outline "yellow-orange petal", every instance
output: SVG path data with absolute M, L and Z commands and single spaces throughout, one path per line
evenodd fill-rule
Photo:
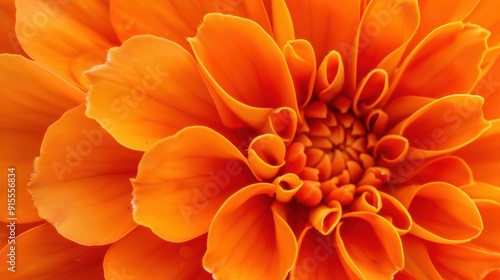
M 298 241 L 299 250 L 297 260 L 293 270 L 290 274 L 290 280 L 318 280 L 329 279 L 333 276 L 339 280 L 348 280 L 354 274 L 348 269 L 344 268 L 340 260 L 340 257 L 336 251 L 337 244 L 335 244 L 333 235 L 329 235 L 325 236 L 319 233 L 314 228 L 310 227 L 302 231 Z
M 313 48 L 309 42 L 305 40 L 300 39 L 298 40 L 287 41 L 283 48 L 283 53 L 291 74 L 294 83 L 297 100 L 298 105 L 302 108 L 308 104 L 312 96 L 316 74 L 316 60 Z
M 451 155 L 440 156 L 426 161 L 419 158 L 416 153 L 414 153 L 409 155 L 405 161 L 392 169 L 392 178 L 391 182 L 401 184 L 399 183 L 408 182 L 421 184 L 438 181 L 446 182 L 456 186 L 466 185 L 472 183 L 473 179 L 473 173 L 465 161 L 459 157 Z
M 13 239 L 21 234 L 26 231 L 30 229 L 45 223 L 45 221 L 41 220 L 41 221 L 30 223 L 19 223 L 16 221 L 15 227 L 15 231 L 14 228 L 10 226 L 12 221 L 4 222 L 0 222 L 0 248 L 2 248 L 8 244 L 14 242 Z
M 433 264 L 443 279 L 482 279 L 492 270 L 500 268 L 500 253 L 478 248 L 464 244 L 457 245 L 437 244 L 428 242 L 427 245 L 429 255 L 433 262 Z
M 16 33 L 20 43 L 28 55 L 36 61 L 48 66 L 63 75 L 86 87 L 87 81 L 83 75 L 84 71 L 105 60 L 107 50 L 118 43 L 109 19 L 109 7 L 107 3 L 97 0 L 86 1 L 82 0 L 71 1 L 16 0 Z
M 356 31 L 356 27 L 359 22 L 360 14 L 360 8 L 357 1 L 347 1 L 337 0 L 333 1 L 317 0 L 310 1 L 305 6 L 302 0 L 285 0 L 294 24 L 296 39 L 304 39 L 310 42 L 314 48 L 317 61 L 322 61 L 324 56 L 328 54 L 331 50 L 338 50 L 344 59 L 354 50 L 352 44 Z
M 190 241 L 181 243 L 171 243 L 164 240 L 153 234 L 149 228 L 139 227 L 126 236 L 112 245 L 105 254 L 103 265 L 105 278 L 113 280 L 142 279 L 167 279 L 190 280 L 209 280 L 213 278 L 202 268 L 202 258 L 206 248 L 206 234 Z
M 130 148 L 144 151 L 163 138 L 174 134 L 179 130 L 190 125 L 204 125 L 218 128 L 221 124 L 215 106 L 203 82 L 193 57 L 184 49 L 180 45 L 165 39 L 148 35 L 141 35 L 130 38 L 122 46 L 111 50 L 106 64 L 86 73 L 90 82 L 89 103 L 87 111 L 88 116 L 98 121 L 121 144 Z
M 317 94 L 317 98 L 324 102 L 328 103 L 334 99 L 341 91 L 344 84 L 345 75 L 345 71 L 343 62 L 342 57 L 337 51 L 331 51 L 324 57 L 317 71 L 316 79 L 315 84 L 315 93 Z
M 275 177 L 285 162 L 286 147 L 282 140 L 277 136 L 273 134 L 265 134 L 257 136 L 253 139 L 248 148 L 248 164 L 252 171 L 258 179 L 262 181 L 271 179 Z
M 500 186 L 500 176 L 498 176 L 498 171 L 500 167 L 500 143 L 499 139 L 500 131 L 500 120 L 494 120 L 491 127 L 482 134 L 478 139 L 454 153 L 456 155 L 462 158 L 468 165 L 471 169 L 474 177 L 474 179 L 495 185 Z
M 272 11 L 270 17 L 272 23 L 274 38 L 279 47 L 283 48 L 289 41 L 295 40 L 295 34 L 294 27 L 290 13 L 285 0 L 271 0 L 271 9 Z
M 355 94 L 353 98 L 353 111 L 358 117 L 363 115 L 367 112 L 375 108 L 384 98 L 385 94 L 387 94 L 389 86 L 388 78 L 388 74 L 385 70 L 381 69 L 374 69 L 367 74 L 361 81 Z
M 450 5 L 443 1 L 431 1 L 426 0 L 422 1 L 419 1 L 420 23 L 417 31 L 409 45 L 409 51 L 415 47 L 427 34 L 436 28 L 444 24 L 463 20 L 467 22 L 464 18 L 471 13 L 478 3 L 485 0 L 461 0 L 455 1 L 453 5 Z
M 410 279 L 414 280 L 423 279 L 430 279 L 443 280 L 434 266 L 430 258 L 429 253 L 426 246 L 426 241 L 414 236 L 410 234 L 401 237 L 402 243 L 404 248 L 405 254 L 407 257 L 405 260 L 405 266 L 403 271 L 406 277 L 395 279 Z
M 19 280 L 28 279 L 71 279 L 80 280 L 97 279 L 104 279 L 102 263 L 104 255 L 109 246 L 83 246 L 70 241 L 61 236 L 50 224 L 45 223 L 17 236 L 15 252 L 16 256 L 15 261 L 15 273 L 8 270 L 9 265 L 6 261 L 10 252 L 10 245 L 8 245 L 0 251 L 2 258 L 2 263 L 0 267 L 0 278 L 5 279 Z
M 309 220 L 311 224 L 317 231 L 323 235 L 330 235 L 334 230 L 341 218 L 342 214 L 342 208 L 341 204 L 337 201 L 333 200 L 327 205 L 321 204 L 316 206 L 310 210 L 309 215 Z
M 404 267 L 404 260 L 403 249 L 399 235 L 393 226 L 385 219 L 376 214 L 364 212 L 352 212 L 343 215 L 342 219 L 335 231 L 335 241 L 338 246 L 337 250 L 344 266 L 349 267 L 358 278 L 365 279 L 391 279 L 396 272 Z
M 484 117 L 489 120 L 500 118 L 500 110 L 498 110 L 500 103 L 500 59 L 496 57 L 492 65 L 489 66 L 489 69 L 484 69 L 483 77 L 481 78 L 472 92 L 483 97 L 485 99 L 485 103 L 483 107 Z
M 241 190 L 228 199 L 217 213 L 210 227 L 207 244 L 207 251 L 203 259 L 203 264 L 206 269 L 213 274 L 215 279 L 240 279 L 244 278 L 257 279 L 285 279 L 292 267 L 297 256 L 297 242 L 293 232 L 287 223 L 278 213 L 273 204 L 273 196 L 275 192 L 275 185 L 267 183 L 257 183 Z
M 172 0 L 162 1 L 111 0 L 110 16 L 113 26 L 122 42 L 135 35 L 149 34 L 166 38 L 177 43 L 186 49 L 190 50 L 189 44 L 185 38 L 194 36 L 198 27 L 201 23 L 205 14 L 215 12 L 219 13 L 230 14 L 241 17 L 248 18 L 258 23 L 270 34 L 272 34 L 271 27 L 264 4 L 260 1 L 246 0 L 215 0 L 181 1 Z
M 207 14 L 195 37 L 188 39 L 192 47 L 204 78 L 211 93 L 223 122 L 226 126 L 235 127 L 250 126 L 257 130 L 261 129 L 264 125 L 268 115 L 273 109 L 281 107 L 291 107 L 298 115 L 298 107 L 292 77 L 283 55 L 271 36 L 264 31 L 258 24 L 249 20 L 228 15 L 214 14 Z
M 473 89 L 480 78 L 481 70 L 481 62 L 487 49 L 486 41 L 490 32 L 478 26 L 459 22 L 452 22 L 444 25 L 436 29 L 423 39 L 406 58 L 393 80 L 389 95 L 393 98 L 406 95 L 414 95 L 427 97 L 438 98 L 452 94 L 467 93 Z
M 427 97 L 417 96 L 403 96 L 391 99 L 389 103 L 385 106 L 383 110 L 387 114 L 389 121 L 389 126 L 391 127 L 396 124 L 408 117 L 420 109 L 433 101 L 437 99 Z
M 467 195 L 473 199 L 485 199 L 500 202 L 500 188 L 497 186 L 489 184 L 475 180 L 473 183 L 461 187 L 459 188 L 467 194 Z
M 483 230 L 479 236 L 468 243 L 468 245 L 481 248 L 486 251 L 494 251 L 500 255 L 500 244 L 498 241 L 498 237 L 500 234 L 500 223 L 498 223 L 498 215 L 500 212 L 500 202 L 487 199 L 473 199 L 481 215 L 481 217 L 484 226 Z
M 15 182 L 16 200 L 15 215 L 18 219 L 17 222 L 32 222 L 40 220 L 30 195 L 27 191 L 27 187 L 33 168 L 33 161 L 38 154 L 45 130 L 67 110 L 85 101 L 85 94 L 73 84 L 34 62 L 19 55 L 0 54 L 0 84 L 2 88 L 0 92 L 0 129 L 1 133 L 0 142 L 0 167 L 1 165 L 0 176 L 5 179 L 4 187 L 0 188 L 0 198 L 7 203 L 8 187 L 8 178 Z M 0 220 L 5 221 L 9 215 L 7 206 L 0 208 Z M 15 168 L 11 174 L 7 168 Z
M 500 44 L 500 30 L 499 26 L 500 24 L 500 20 L 498 17 L 491 15 L 491 11 L 499 8 L 500 7 L 498 2 L 494 0 L 480 0 L 473 10 L 463 21 L 466 22 L 470 22 L 478 25 L 487 29 L 492 33 L 490 38 L 488 40 L 488 45 L 493 46 Z
M 411 216 L 407 209 L 395 198 L 387 193 L 379 191 L 381 200 L 382 207 L 378 213 L 381 217 L 383 217 L 389 221 L 400 235 L 403 235 L 409 232 L 413 223 Z
M 60 234 L 69 239 L 80 244 L 89 245 L 100 245 L 112 243 L 121 238 L 137 226 L 132 218 L 132 207 L 130 202 L 132 198 L 132 186 L 129 179 L 135 175 L 141 153 L 130 150 L 120 145 L 94 120 L 85 117 L 85 105 L 83 104 L 66 113 L 47 130 L 40 151 L 40 156 L 35 162 L 35 170 L 29 189 L 32 194 L 40 216 L 55 226 Z
M 297 121 L 298 123 L 296 112 L 290 108 L 286 107 L 282 107 L 274 110 L 268 117 L 267 122 L 264 128 L 260 132 L 264 133 L 265 132 L 270 133 L 279 137 L 286 144 L 290 143 L 294 139 L 297 128 Z
M 359 24 L 354 44 L 356 48 L 351 57 L 351 62 L 348 67 L 349 79 L 349 86 L 353 86 L 352 82 L 357 83 L 374 68 L 382 68 L 391 74 L 399 63 L 408 43 L 419 25 L 419 17 L 418 4 L 416 0 L 371 0 L 365 10 L 362 18 Z
M 134 219 L 137 223 L 151 228 L 155 234 L 166 240 L 174 242 L 183 242 L 202 235 L 207 232 L 214 216 L 226 199 L 243 187 L 256 181 L 249 168 L 246 159 L 234 145 L 217 132 L 205 127 L 189 127 L 182 130 L 175 135 L 160 141 L 145 153 L 139 165 L 137 177 L 132 182 L 134 189 Z
M 26 54 L 22 48 L 19 42 L 15 33 L 15 0 L 0 0 L 0 18 L 2 19 L 0 22 L 0 36 L 2 36 L 2 40 L 0 42 L 0 53 L 7 53 L 20 54 L 26 57 Z
M 419 237 L 434 242 L 450 244 L 464 243 L 478 236 L 483 228 L 481 217 L 477 208 L 470 197 L 458 188 L 448 183 L 442 182 L 433 182 L 425 184 L 394 188 L 390 194 L 397 198 L 408 210 L 413 220 L 413 225 L 410 232 Z
M 445 154 L 454 151 L 476 141 L 481 134 L 491 126 L 490 122 L 484 119 L 481 109 L 484 100 L 479 96 L 464 94 L 457 94 L 444 97 L 430 103 L 420 109 L 409 117 L 393 128 L 391 132 L 407 138 L 410 144 L 410 149 L 408 154 L 420 159 Z

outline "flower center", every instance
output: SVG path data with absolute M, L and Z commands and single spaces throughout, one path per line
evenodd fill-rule
M 366 127 L 360 119 L 354 115 L 350 109 L 351 105 L 347 98 L 340 97 L 328 104 L 320 100 L 310 102 L 303 110 L 304 123 L 300 126 L 294 139 L 287 149 L 286 164 L 283 171 L 297 174 L 303 182 L 315 182 L 309 184 L 310 188 L 309 192 L 318 194 L 306 196 L 303 200 L 300 196 L 296 197 L 299 202 L 309 206 L 317 205 L 321 202 L 328 205 L 332 201 L 337 201 L 342 205 L 348 205 L 355 198 L 357 187 L 368 185 L 378 188 L 388 180 L 388 170 L 375 166 L 375 161 L 372 155 L 378 137 Z

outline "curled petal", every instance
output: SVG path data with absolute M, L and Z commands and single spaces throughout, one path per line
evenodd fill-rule
M 330 102 L 340 93 L 342 88 L 344 84 L 345 74 L 344 65 L 342 60 L 342 56 L 336 51 L 330 51 L 323 59 L 317 71 L 318 71 L 315 82 L 315 89 L 320 100 L 326 103 Z
M 245 19 L 227 15 L 215 14 L 207 14 L 195 38 L 188 38 L 200 67 L 200 69 L 225 125 L 232 127 L 240 127 L 248 125 L 257 130 L 262 128 L 269 114 L 273 109 L 281 107 L 289 107 L 298 113 L 298 110 L 293 81 L 282 53 L 272 38 L 256 23 Z
M 357 196 L 350 205 L 351 209 L 354 211 L 364 211 L 373 213 L 377 213 L 381 210 L 382 206 L 382 201 L 381 196 L 379 192 L 375 187 L 368 185 L 363 185 L 365 186 L 360 186 L 356 188 L 356 192 Z
M 408 140 L 404 137 L 396 135 L 386 135 L 379 140 L 376 145 L 374 149 L 374 155 L 379 164 L 383 166 L 393 166 L 398 164 L 402 162 L 405 158 L 408 152 L 409 146 Z
M 110 47 L 119 44 L 109 20 L 109 7 L 107 3 L 98 0 L 84 1 L 67 1 L 17 0 L 16 5 L 16 33 L 22 47 L 30 57 L 36 61 L 48 66 L 66 77 L 75 81 L 85 87 L 89 84 L 83 75 L 83 71 L 87 70 L 105 60 L 107 51 Z
M 329 279 L 334 275 L 336 279 L 342 280 L 353 279 L 348 276 L 355 276 L 350 269 L 344 267 L 336 250 L 338 244 L 335 244 L 333 235 L 322 235 L 310 226 L 302 231 L 299 237 L 298 243 L 299 249 L 298 257 L 294 268 L 290 274 L 290 280 L 316 280 Z
M 427 97 L 417 96 L 403 96 L 399 97 L 396 97 L 390 100 L 390 102 L 384 107 L 384 111 L 388 115 L 389 121 L 389 125 L 392 127 L 413 114 L 436 99 Z
M 51 278 L 83 280 L 90 279 L 103 279 L 103 271 L 102 264 L 104 255 L 109 246 L 83 246 L 68 240 L 63 237 L 49 223 L 44 223 L 21 234 L 16 237 L 15 258 L 15 273 L 8 270 L 3 264 L 0 273 L 1 279 L 43 279 L 50 275 Z M 0 252 L 4 257 L 11 252 L 10 245 L 6 245 Z
M 408 211 L 397 199 L 390 195 L 384 192 L 379 192 L 382 206 L 378 214 L 388 220 L 394 227 L 399 234 L 403 235 L 409 232 L 413 223 L 411 215 Z
M 262 1 L 242 0 L 202 0 L 194 2 L 190 1 L 180 1 L 170 0 L 158 2 L 152 1 L 122 0 L 113 0 L 110 4 L 110 15 L 112 24 L 118 36 L 122 42 L 135 35 L 148 34 L 166 38 L 179 44 L 189 51 L 189 44 L 186 40 L 187 37 L 194 36 L 199 25 L 203 20 L 205 14 L 214 12 L 228 14 L 251 19 L 259 24 L 271 35 L 271 26 Z
M 485 120 L 482 113 L 481 108 L 483 104 L 483 99 L 477 96 L 461 94 L 444 97 L 430 103 L 416 112 L 408 118 L 392 129 L 392 133 L 398 134 L 408 139 L 410 146 L 409 154 L 417 158 L 422 159 L 447 153 L 457 150 L 478 139 L 484 131 L 490 127 L 491 123 Z
M 361 81 L 357 91 L 354 96 L 353 101 L 353 109 L 354 113 L 358 116 L 364 115 L 364 114 L 377 106 L 379 102 L 383 100 L 384 95 L 387 93 L 389 85 L 388 79 L 388 75 L 386 71 L 381 69 L 375 69 L 368 73 Z
M 473 89 L 480 76 L 480 65 L 487 48 L 486 40 L 489 35 L 488 31 L 476 25 L 454 22 L 440 26 L 423 39 L 407 57 L 396 74 L 386 100 L 405 95 L 411 95 L 438 98 L 453 94 L 469 92 Z
M 478 236 L 483 228 L 480 214 L 477 208 L 471 199 L 462 191 L 458 188 L 450 184 L 442 182 L 432 182 L 428 184 L 394 188 L 391 194 L 397 198 L 408 210 L 412 218 L 414 223 L 411 229 L 411 233 L 421 238 L 434 242 L 450 244 L 462 243 L 470 240 Z
M 488 129 L 475 140 L 468 145 L 457 151 L 454 154 L 460 157 L 465 161 L 472 171 L 474 179 L 495 185 L 500 186 L 500 176 L 498 176 L 498 170 L 500 170 L 500 161 L 498 160 L 500 157 L 500 141 L 498 141 L 500 134 L 500 120 L 495 120 L 491 122 L 492 126 Z
M 305 40 L 300 39 L 296 40 L 288 41 L 283 48 L 283 53 L 291 74 L 294 83 L 298 106 L 303 107 L 308 104 L 312 96 L 316 74 L 316 60 L 313 48 L 309 42 Z
M 280 137 L 283 142 L 287 144 L 293 140 L 296 132 L 297 126 L 297 117 L 296 112 L 289 108 L 285 107 L 275 109 L 268 117 L 268 119 L 263 131 L 268 132 Z
M 85 93 L 69 81 L 60 77 L 38 64 L 19 55 L 0 54 L 0 83 L 1 87 L 0 94 L 0 129 L 1 133 L 0 142 L 0 163 L 3 167 L 0 171 L 0 176 L 5 179 L 4 187 L 0 188 L 0 198 L 6 202 L 8 198 L 8 178 L 15 177 L 16 193 L 16 215 L 18 223 L 28 223 L 40 220 L 27 187 L 33 170 L 33 160 L 39 155 L 41 142 L 47 128 L 54 122 L 66 111 L 85 101 Z M 1 207 L 0 212 L 0 220 L 6 222 L 9 216 L 8 207 Z M 15 172 L 9 172 L 8 168 L 14 168 Z
M 376 214 L 364 212 L 351 212 L 343 215 L 342 219 L 336 229 L 335 236 L 335 241 L 338 246 L 337 250 L 344 265 L 350 268 L 356 276 L 362 279 L 391 279 L 396 272 L 404 267 L 404 260 L 403 249 L 399 235 L 393 226 L 385 219 Z
M 275 179 L 273 183 L 276 185 L 276 198 L 278 201 L 286 203 L 291 201 L 294 196 L 299 190 L 303 186 L 304 182 L 294 173 L 288 173 Z
M 149 228 L 139 227 L 125 237 L 113 244 L 106 253 L 103 264 L 105 279 L 153 279 L 157 278 L 168 279 L 185 279 L 208 280 L 213 278 L 201 267 L 201 261 L 206 248 L 206 234 L 190 241 L 181 243 L 171 243 L 164 240 L 152 233 Z M 163 267 L 159 271 L 158 267 Z
M 264 180 L 273 178 L 279 171 L 279 170 L 284 164 L 286 148 L 282 140 L 278 136 L 271 134 L 264 134 L 258 136 L 253 139 L 248 148 L 248 162 L 251 169 L 258 179 Z
M 272 279 L 284 279 L 292 268 L 297 255 L 297 243 L 294 234 L 288 225 L 276 211 L 273 205 L 273 195 L 275 191 L 275 186 L 267 183 L 258 183 L 247 187 L 236 193 L 224 203 L 212 222 L 208 236 L 208 242 L 207 251 L 203 259 L 203 266 L 218 279 L 239 279 L 243 277 L 255 279 L 267 278 Z
M 146 35 L 129 38 L 122 46 L 110 50 L 108 60 L 105 65 L 96 68 L 86 73 L 89 79 L 91 87 L 89 94 L 87 115 L 96 120 L 109 131 L 118 142 L 129 148 L 144 151 L 150 147 L 157 141 L 173 134 L 184 127 L 192 125 L 203 125 L 218 129 L 221 125 L 215 106 L 205 86 L 193 57 L 184 49 L 175 43 L 162 38 Z
M 309 220 L 315 229 L 319 232 L 324 235 L 330 235 L 333 231 L 339 222 L 342 215 L 342 208 L 341 204 L 337 201 L 333 201 L 327 205 L 321 204 L 317 206 L 310 210 L 309 215 Z
M 61 235 L 77 243 L 87 245 L 100 245 L 112 243 L 121 238 L 137 226 L 131 217 L 132 211 L 130 202 L 132 189 L 129 179 L 135 175 L 141 153 L 127 149 L 119 144 L 95 121 L 85 117 L 85 105 L 83 104 L 66 113 L 47 130 L 40 151 L 40 156 L 35 162 L 35 170 L 29 189 L 37 206 L 40 217 L 53 224 Z M 60 143 L 63 138 L 65 143 Z
M 145 153 L 139 165 L 137 177 L 132 182 L 134 189 L 134 220 L 138 223 L 152 229 L 154 233 L 166 240 L 173 242 L 182 242 L 190 240 L 207 232 L 214 216 L 224 201 L 239 189 L 255 181 L 244 157 L 239 150 L 220 134 L 206 127 L 189 127 L 182 130 L 175 135 L 160 141 Z

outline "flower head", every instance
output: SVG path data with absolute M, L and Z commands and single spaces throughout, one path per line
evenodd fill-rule
M 500 250 L 495 239 L 499 231 L 494 215 L 500 210 L 499 182 L 494 172 L 498 167 L 498 123 L 496 78 L 499 74 L 497 21 L 486 16 L 496 4 L 492 1 L 460 1 L 450 10 L 442 1 L 388 0 L 354 1 L 243 1 L 137 2 L 113 1 L 109 5 L 91 1 L 95 21 L 81 15 L 87 4 L 69 3 L 28 41 L 23 36 L 35 8 L 48 9 L 46 3 L 32 0 L 31 6 L 18 4 L 17 36 L 24 50 L 38 63 L 45 64 L 87 93 L 87 103 L 70 110 L 46 130 L 30 187 L 40 217 L 52 224 L 63 237 L 84 245 L 99 245 L 104 255 L 104 274 L 108 280 L 120 273 L 143 278 L 154 277 L 160 264 L 170 268 L 165 277 L 171 279 L 211 278 L 203 269 L 218 279 L 373 279 L 421 279 L 480 278 L 500 268 Z M 50 39 L 60 36 L 69 40 L 64 46 Z M 104 63 L 99 63 L 107 49 L 112 46 Z

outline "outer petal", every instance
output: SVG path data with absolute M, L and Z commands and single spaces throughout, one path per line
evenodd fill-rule
M 419 0 L 420 22 L 418 30 L 411 42 L 409 47 L 413 48 L 417 44 L 430 32 L 436 28 L 444 24 L 463 20 L 467 15 L 471 13 L 475 6 L 480 2 L 484 2 L 484 0 L 460 0 L 456 1 L 451 5 L 444 1 Z
M 213 278 L 202 268 L 201 261 L 206 249 L 206 235 L 197 238 L 185 243 L 173 243 L 167 242 L 154 234 L 148 229 L 143 227 L 139 227 L 125 237 L 115 243 L 110 247 L 105 256 L 103 266 L 106 279 L 131 279 L 167 279 L 190 280 L 208 280 Z
M 137 223 L 149 227 L 159 236 L 169 241 L 176 242 L 183 242 L 202 235 L 207 232 L 214 216 L 226 199 L 242 187 L 256 181 L 247 165 L 247 161 L 237 148 L 221 135 L 205 127 L 188 127 L 175 135 L 162 140 L 145 153 L 140 163 L 137 178 L 132 181 L 134 188 L 134 218 Z
M 348 80 L 358 82 L 367 74 L 376 67 L 385 69 L 390 75 L 394 71 L 404 53 L 406 47 L 416 30 L 419 24 L 419 17 L 418 4 L 416 0 L 371 0 L 368 4 L 359 25 L 354 43 L 355 49 L 350 58 L 352 62 L 348 63 L 351 75 Z
M 227 15 L 210 14 L 205 17 L 195 38 L 189 39 L 204 78 L 216 104 L 224 124 L 233 127 L 250 126 L 257 130 L 262 128 L 269 114 L 273 109 L 281 107 L 290 107 L 298 113 L 298 107 L 294 88 L 294 84 L 283 54 L 274 41 L 261 27 L 254 22 L 245 19 Z
M 326 0 L 314 0 L 310 1 L 305 6 L 303 1 L 299 0 L 285 0 L 290 12 L 294 25 L 295 33 L 297 39 L 305 39 L 313 45 L 315 52 L 317 61 L 322 61 L 325 56 L 332 50 L 339 50 L 344 59 L 353 51 L 352 43 L 354 39 L 357 24 L 359 23 L 360 9 L 358 1 Z
M 14 241 L 10 241 L 24 232 L 30 229 L 45 223 L 45 221 L 42 221 L 44 220 L 32 223 L 16 223 L 15 227 L 15 231 L 12 231 L 10 227 L 9 226 L 11 221 L 8 221 L 8 223 L 0 222 L 0 248 L 2 248 L 10 242 Z
M 21 54 L 26 56 L 25 52 L 20 45 L 15 32 L 15 0 L 0 0 L 0 18 L 2 19 L 0 22 L 0 36 L 3 38 L 0 41 L 0 53 L 14 53 Z
M 499 254 L 500 258 L 500 244 L 498 241 L 498 237 L 500 234 L 500 225 L 498 222 L 498 215 L 500 212 L 500 202 L 487 199 L 475 199 L 474 201 L 480 213 L 483 222 L 484 228 L 481 234 L 476 238 L 472 240 L 469 244 L 474 247 L 476 246 L 486 251 L 493 251 Z M 500 268 L 500 264 L 499 266 L 496 268 Z
M 408 157 L 413 157 L 420 160 L 427 157 L 440 155 L 454 151 L 473 142 L 485 131 L 491 126 L 490 122 L 486 121 L 483 117 L 481 109 L 483 102 L 483 98 L 473 95 L 451 95 L 429 103 L 392 129 L 393 133 L 403 136 L 409 140 L 410 144 L 410 149 L 408 153 Z
M 404 261 L 403 250 L 400 238 L 394 227 L 385 219 L 376 214 L 364 212 L 353 212 L 344 215 L 342 220 L 337 227 L 335 234 L 335 241 L 338 245 L 337 250 L 344 265 L 350 268 L 357 277 L 364 279 L 391 279 L 396 272 L 404 267 Z
M 40 157 L 35 161 L 35 172 L 30 189 L 41 217 L 52 223 L 63 236 L 78 243 L 88 245 L 99 245 L 112 243 L 131 231 L 136 225 L 132 220 L 130 203 L 132 187 L 128 179 L 135 174 L 141 153 L 129 150 L 121 146 L 94 121 L 85 117 L 84 112 L 85 108 L 83 104 L 69 111 L 48 129 L 42 144 Z
M 259 183 L 245 188 L 236 193 L 226 201 L 215 217 L 209 230 L 207 251 L 203 259 L 204 267 L 218 279 L 240 279 L 244 278 L 257 279 L 285 279 L 289 271 L 291 270 L 297 256 L 297 244 L 294 234 L 289 226 L 278 213 L 273 204 L 273 195 L 275 191 L 275 186 L 267 183 Z
M 437 98 L 453 94 L 470 92 L 479 80 L 481 71 L 480 65 L 487 48 L 486 40 L 490 33 L 485 29 L 473 25 L 454 22 L 442 26 L 436 29 L 423 39 L 407 57 L 394 77 L 390 91 L 393 97 L 407 95 L 413 95 Z
M 399 200 L 408 210 L 414 222 L 410 232 L 419 237 L 434 242 L 450 244 L 454 244 L 463 243 L 479 236 L 483 227 L 480 214 L 477 208 L 469 196 L 458 188 L 450 184 L 442 182 L 432 182 L 427 184 L 395 188 L 391 194 Z
M 401 237 L 405 252 L 405 256 L 407 256 L 405 263 L 404 274 L 408 275 L 408 278 L 401 278 L 404 279 L 434 279 L 438 280 L 442 279 L 438 272 L 434 266 L 427 250 L 426 241 L 412 235 L 406 235 Z
M 336 250 L 337 246 L 334 242 L 334 235 L 329 235 L 325 236 L 319 233 L 313 228 L 305 229 L 300 237 L 299 242 L 299 252 L 297 260 L 293 270 L 290 275 L 290 280 L 318 280 L 329 279 L 333 277 L 340 280 L 349 279 L 349 275 L 354 274 L 349 269 L 345 269 Z
M 0 106 L 0 130 L 2 134 L 0 138 L 0 167 L 1 165 L 0 175 L 7 182 L 8 167 L 15 167 L 16 191 L 16 216 L 19 222 L 31 222 L 39 220 L 30 195 L 26 190 L 32 172 L 33 161 L 39 153 L 39 149 L 45 130 L 67 110 L 83 102 L 85 97 L 84 93 L 71 83 L 50 72 L 36 63 L 18 55 L 2 54 L 0 58 L 0 98 L 2 102 Z M 0 220 L 4 221 L 8 216 L 7 207 L 0 207 Z M 0 189 L 0 196 L 3 201 L 7 201 L 7 185 Z
M 73 279 L 78 280 L 97 279 L 104 279 L 103 274 L 102 262 L 106 251 L 108 247 L 101 246 L 97 247 L 96 246 L 88 247 L 79 245 L 64 238 L 49 224 L 45 223 L 18 236 L 16 240 L 16 273 L 7 270 L 8 265 L 6 261 L 7 254 L 11 252 L 9 244 L 1 250 L 2 262 L 0 273 L 0 278 L 5 279 L 19 280 L 26 279 Z
M 495 185 L 500 186 L 500 176 L 498 176 L 498 170 L 500 170 L 500 143 L 499 139 L 500 135 L 500 120 L 491 121 L 492 126 L 481 135 L 478 139 L 461 149 L 455 152 L 455 154 L 465 160 L 465 161 L 470 167 L 474 175 L 474 179 Z
M 491 14 L 491 11 L 500 8 L 498 1 L 492 0 L 480 0 L 479 2 L 472 12 L 464 21 L 465 22 L 469 21 L 474 24 L 484 27 L 492 32 L 492 36 L 488 40 L 488 44 L 491 46 L 498 45 L 500 42 L 500 18 Z
M 198 71 L 195 61 L 187 51 L 175 43 L 162 38 L 146 35 L 132 37 L 120 47 L 111 50 L 106 64 L 87 73 L 91 85 L 87 115 L 95 119 L 111 133 L 118 142 L 132 149 L 145 150 L 150 147 L 157 141 L 173 134 L 185 127 L 191 125 L 204 125 L 214 127 L 220 126 L 219 118 L 215 107 Z
M 98 0 L 54 1 L 32 0 L 16 0 L 17 11 L 16 16 L 16 33 L 23 48 L 32 59 L 50 67 L 65 76 L 76 81 L 86 87 L 87 82 L 82 72 L 104 61 L 107 49 L 118 43 L 108 18 L 109 9 L 107 2 Z
M 111 20 L 119 38 L 122 42 L 135 35 L 144 34 L 150 34 L 166 38 L 175 42 L 187 49 L 190 49 L 189 45 L 185 38 L 195 36 L 197 28 L 202 21 L 205 14 L 215 12 L 220 13 L 231 14 L 236 16 L 248 18 L 260 24 L 265 30 L 271 34 L 271 27 L 268 19 L 263 1 L 243 0 L 213 0 L 181 1 L 171 0 L 163 1 L 111 0 Z
M 500 61 L 499 57 L 497 57 L 487 72 L 481 74 L 484 75 L 478 83 L 472 92 L 475 94 L 482 96 L 485 100 L 485 104 L 483 108 L 483 111 L 486 119 L 491 120 L 495 119 L 500 118 L 500 110 L 497 109 L 500 107 Z

